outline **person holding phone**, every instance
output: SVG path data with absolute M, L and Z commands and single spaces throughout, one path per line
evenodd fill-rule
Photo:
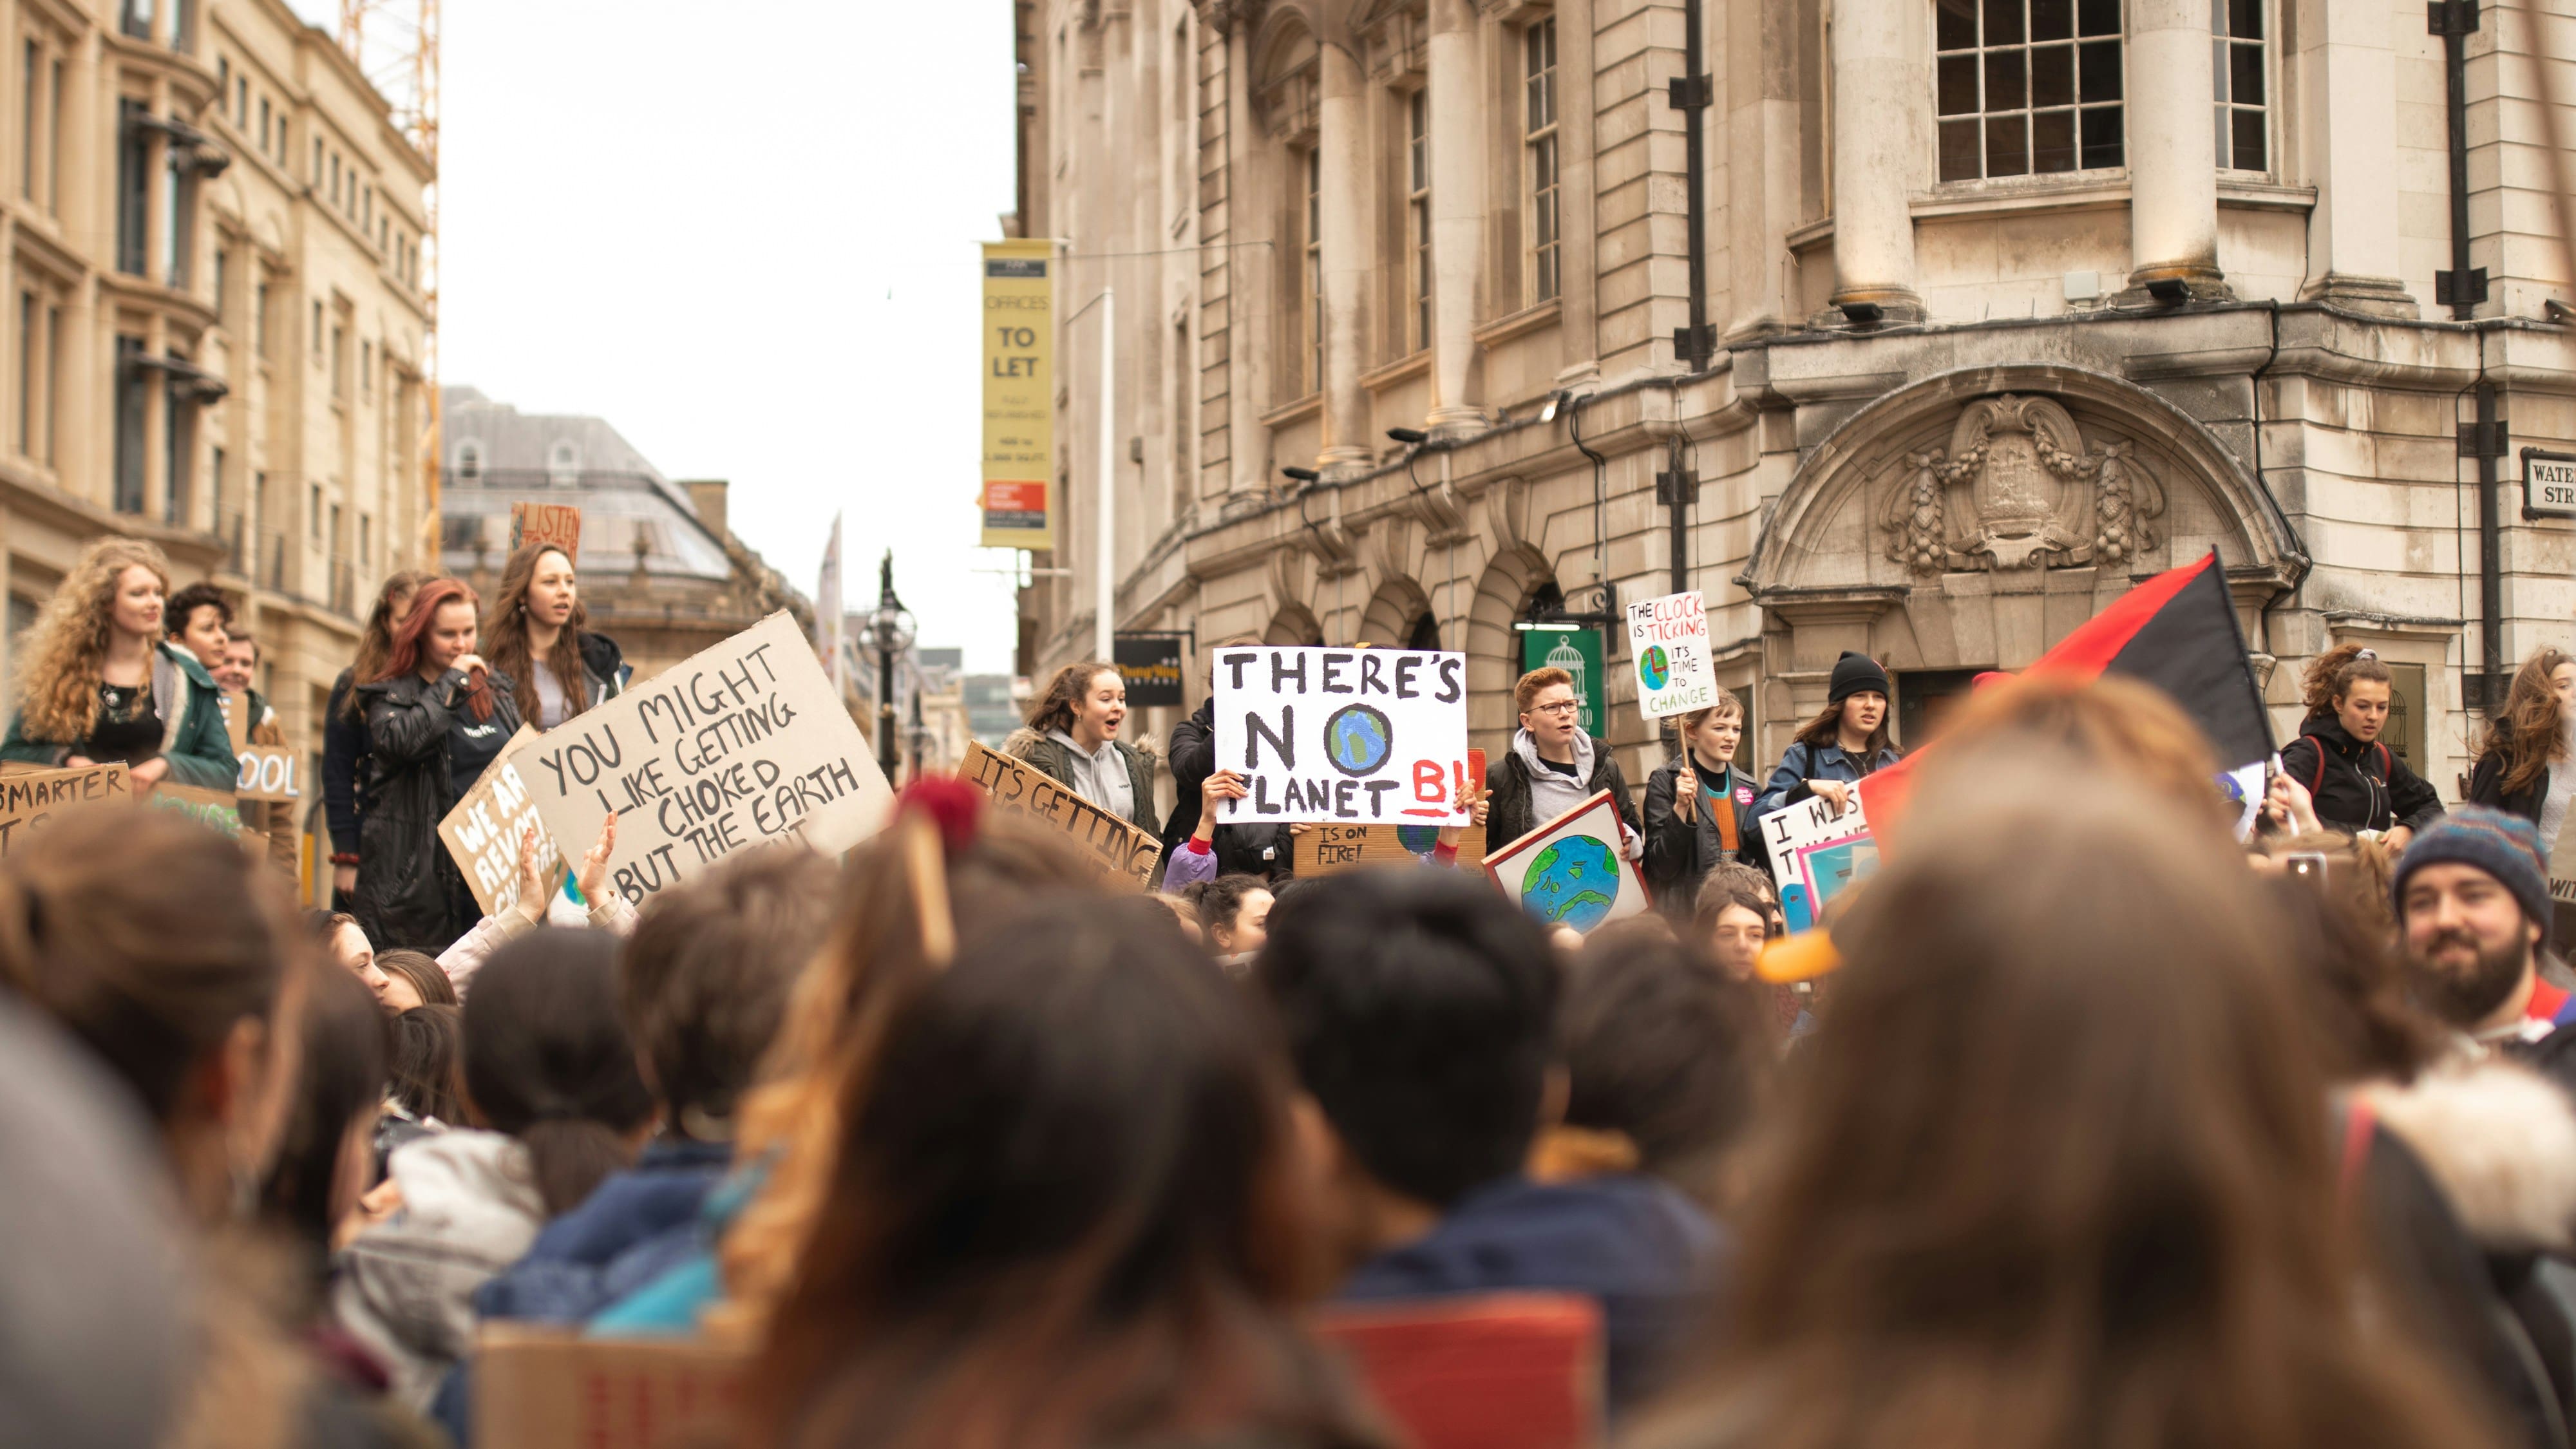
M 457 579 L 437 579 L 422 586 L 394 637 L 382 675 L 359 686 L 371 749 L 369 802 L 361 823 L 355 916 L 378 946 L 441 953 L 479 919 L 475 898 L 437 836 L 438 823 L 472 787 L 521 723 L 507 677 L 494 673 L 477 653 L 477 599 L 472 589 Z
M 1732 694 L 1721 689 L 1711 706 L 1681 715 L 1677 721 L 1681 747 L 1675 758 L 1649 775 L 1643 811 L 1645 825 L 1644 874 L 1657 904 L 1676 925 L 1689 921 L 1701 882 L 1718 863 L 1762 857 L 1750 810 L 1758 793 L 1754 781 L 1732 763 L 1743 733 L 1744 708 Z
M 1838 816 L 1848 810 L 1857 798 L 1856 784 L 1868 775 L 1897 762 L 1901 756 L 1889 737 L 1890 681 L 1883 667 L 1863 653 L 1844 651 L 1830 674 L 1828 704 L 1800 730 L 1751 808 L 1754 821 L 1811 797 L 1825 798 Z

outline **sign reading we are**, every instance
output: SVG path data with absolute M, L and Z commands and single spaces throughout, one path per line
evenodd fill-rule
M 544 734 L 512 758 L 550 837 L 556 842 L 593 840 L 611 810 L 621 816 L 609 876 L 616 889 L 637 903 L 739 850 L 775 840 L 794 839 L 834 856 L 876 832 L 891 809 L 892 792 L 797 622 L 783 611 Z
M 1435 651 L 1246 646 L 1217 652 L 1213 709 L 1216 763 L 1244 774 L 1250 794 L 1223 805 L 1223 821 L 1468 824 L 1471 792 L 1482 783 L 1469 774 L 1463 654 Z

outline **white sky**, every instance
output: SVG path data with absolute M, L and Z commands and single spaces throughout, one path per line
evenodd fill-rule
M 446 0 L 443 9 L 441 376 L 528 412 L 595 413 L 611 422 L 670 478 L 729 478 L 732 529 L 810 597 L 835 511 L 843 514 L 844 601 L 872 607 L 879 554 L 894 549 L 897 587 L 927 646 L 964 646 L 970 671 L 1010 669 L 1015 609 L 1002 555 L 974 549 L 980 425 L 977 251 L 1013 204 L 1011 6 L 1004 0 L 786 0 L 714 9 L 670 0 Z M 336 26 L 334 0 L 292 0 L 307 18 Z

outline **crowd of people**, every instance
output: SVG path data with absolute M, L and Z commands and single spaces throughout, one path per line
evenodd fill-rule
M 1591 1369 L 1566 1380 L 1605 1440 L 1648 1447 L 2200 1444 L 2569 1449 L 2576 1366 L 2576 1039 L 2549 878 L 2570 795 L 2576 659 L 2536 654 L 2486 728 L 2463 803 L 2448 810 L 2386 745 L 2390 671 L 2362 651 L 2329 652 L 2306 677 L 2310 716 L 2245 834 L 2208 743 L 2176 703 L 2134 680 L 1996 677 L 1958 707 L 1879 832 L 1884 865 L 1791 940 L 1756 825 L 1784 803 L 1846 806 L 1857 783 L 1895 763 L 1887 672 L 1852 654 L 1773 771 L 1748 774 L 1737 700 L 1681 717 L 1639 800 L 1558 670 L 1519 680 L 1516 729 L 1470 809 L 1495 846 L 1607 788 L 1660 909 L 1579 935 L 1545 930 L 1478 874 L 1454 826 L 1413 864 L 1300 875 L 1293 828 L 1220 821 L 1245 781 L 1217 765 L 1204 709 L 1157 751 L 1133 739 L 1117 670 L 1077 664 L 1042 690 L 1011 752 L 1169 844 L 1157 893 L 1107 880 L 1059 833 L 938 775 L 907 784 L 885 829 L 835 862 L 794 844 L 744 851 L 638 905 L 607 885 L 615 818 L 566 865 L 531 831 L 513 905 L 485 916 L 435 840 L 435 823 L 520 727 L 556 726 L 623 687 L 616 646 L 586 630 L 568 557 L 514 554 L 495 603 L 444 577 L 389 580 L 328 722 L 333 903 L 298 914 L 263 855 L 177 811 L 74 811 L 0 864 L 0 1442 L 330 1448 L 477 1442 L 498 1326 L 702 1345 L 740 1366 L 732 1414 L 703 1441 L 758 1446 L 1391 1445 L 1422 1441 L 1453 1375 L 1384 1395 L 1338 1335 L 1374 1314 L 1556 1294 L 1596 1326 Z M 36 764 L 121 760 L 139 781 L 230 778 L 229 722 L 274 727 L 220 595 L 168 589 L 159 556 L 122 542 L 93 550 L 40 619 L 5 755 Z

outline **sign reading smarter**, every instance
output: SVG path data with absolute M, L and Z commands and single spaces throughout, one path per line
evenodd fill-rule
M 1225 821 L 1467 824 L 1466 797 L 1483 782 L 1471 780 L 1468 764 L 1464 655 L 1452 652 L 1248 646 L 1219 650 L 1216 661 L 1214 719 L 1216 764 L 1245 774 L 1250 795 L 1225 803 Z
M 592 841 L 606 813 L 621 813 L 609 878 L 634 903 L 744 848 L 775 840 L 796 839 L 835 856 L 879 829 L 891 804 L 891 790 L 794 618 L 783 611 L 548 732 L 511 757 L 553 841 Z

